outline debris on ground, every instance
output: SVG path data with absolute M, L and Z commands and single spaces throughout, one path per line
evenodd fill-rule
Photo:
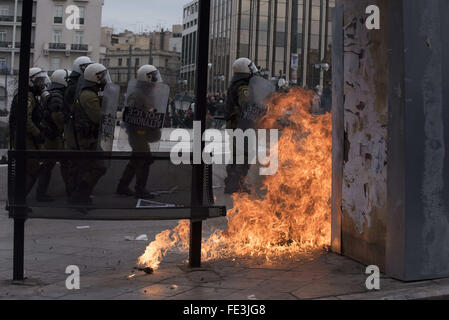
M 147 274 L 152 274 L 154 273 L 154 269 L 150 267 L 134 267 L 135 270 L 137 270 L 145 272 Z
M 150 192 L 151 195 L 156 196 L 167 194 L 173 194 L 178 188 L 178 186 L 175 186 L 170 189 L 168 190 L 162 190 Z
M 148 241 L 148 236 L 145 234 L 141 234 L 143 235 L 139 235 L 138 238 L 137 236 L 135 240 L 138 241 Z
M 136 237 L 132 236 L 125 236 L 125 240 L 128 241 L 148 241 L 148 236 L 145 234 L 143 234 Z

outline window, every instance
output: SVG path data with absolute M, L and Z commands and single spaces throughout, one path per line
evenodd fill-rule
M 53 33 L 53 43 L 61 43 L 62 33 L 62 31 L 60 30 L 54 30 Z
M 9 8 L 10 7 L 6 6 L 2 5 L 4 6 L 0 6 L 0 16 L 8 16 L 9 14 Z
M 85 7 L 79 7 L 79 11 L 80 17 L 78 23 L 78 24 L 83 25 L 84 25 L 85 19 Z
M 5 30 L 0 30 L 0 42 L 7 42 L 7 31 Z
M 0 109 L 6 109 L 7 92 L 5 88 L 6 87 L 0 86 Z M 4 59 L 5 58 L 0 58 L 0 66 L 2 66 L 2 64 L 1 64 Z
M 54 70 L 60 69 L 61 61 L 61 59 L 59 58 L 52 58 L 51 61 L 51 71 L 56 71 Z
M 118 61 L 118 65 L 121 66 L 122 66 L 122 58 L 119 58 Z
M 1 57 L 0 60 L 0 70 L 3 70 L 7 68 L 7 62 L 5 57 Z
M 137 58 L 135 60 L 135 65 L 138 66 L 140 65 L 140 60 L 141 59 Z
M 80 31 L 76 31 L 78 32 L 75 32 L 75 38 L 74 43 L 77 44 L 83 44 L 84 32 Z
M 62 24 L 63 22 L 63 6 L 55 6 L 54 11 L 54 18 L 53 22 L 56 24 Z

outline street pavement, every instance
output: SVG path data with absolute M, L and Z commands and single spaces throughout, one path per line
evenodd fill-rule
M 449 279 L 405 283 L 382 276 L 380 280 L 380 290 L 370 291 L 366 289 L 365 282 L 367 277 L 364 266 L 347 258 L 331 253 L 319 251 L 267 265 L 259 261 L 247 259 L 213 261 L 203 264 L 202 269 L 194 270 L 187 268 L 187 252 L 171 251 L 152 275 L 135 269 L 137 259 L 144 251 L 148 241 L 129 241 L 128 238 L 146 234 L 151 242 L 159 232 L 176 226 L 177 221 L 135 222 L 88 222 L 53 220 L 30 220 L 26 222 L 25 265 L 26 280 L 22 283 L 12 283 L 13 220 L 8 219 L 4 201 L 0 204 L 0 268 L 0 299 L 140 299 L 241 300 L 272 299 L 277 300 L 314 299 L 414 299 L 442 298 L 449 296 Z M 67 290 L 65 283 L 68 276 L 65 272 L 68 265 L 77 265 L 80 270 L 80 290 Z M 205 231 L 212 227 L 226 228 L 226 218 L 220 218 L 205 222 Z

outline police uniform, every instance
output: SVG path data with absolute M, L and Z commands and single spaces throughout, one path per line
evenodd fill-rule
M 117 194 L 130 195 L 129 185 L 135 176 L 136 180 L 135 190 L 138 197 L 149 197 L 148 191 L 146 189 L 147 182 L 149 175 L 149 170 L 150 166 L 153 162 L 150 151 L 149 142 L 154 142 L 160 140 L 161 134 L 161 130 L 130 125 L 126 125 L 126 129 L 130 146 L 134 152 L 144 152 L 148 153 L 148 157 L 145 159 L 131 159 L 127 165 L 121 177 L 117 190 Z M 128 97 L 128 107 L 141 109 L 147 111 L 148 107 L 144 102 L 146 98 L 143 92 L 137 90 Z
M 73 106 L 73 126 L 76 136 L 77 148 L 81 151 L 97 151 L 99 128 L 102 115 L 101 109 L 102 103 L 102 99 L 98 95 L 98 88 L 92 87 L 84 88 Z M 76 171 L 75 187 L 71 199 L 75 202 L 80 200 L 90 202 L 89 197 L 98 181 L 106 172 L 105 163 L 101 160 L 95 160 L 89 159 L 76 161 L 74 166 Z
M 39 103 L 32 92 L 29 92 L 27 101 L 26 136 L 26 150 L 38 150 L 41 148 L 41 144 L 44 142 L 44 138 L 39 127 Z M 39 175 L 40 168 L 38 159 L 28 159 L 26 165 L 26 193 L 28 194 L 33 187 Z M 18 106 L 18 94 L 16 94 L 13 99 L 11 107 L 11 112 L 9 121 L 10 125 L 11 143 L 11 149 L 16 150 L 16 139 L 15 135 L 17 126 L 17 121 L 19 121 Z
M 65 123 L 63 110 L 65 86 L 53 84 L 49 92 L 49 96 L 43 109 L 44 111 L 43 124 L 46 128 L 45 133 L 46 139 L 42 149 L 47 150 L 63 150 L 64 148 L 63 138 L 64 126 Z M 42 162 L 37 189 L 37 198 L 42 200 L 46 195 L 51 177 L 52 171 L 56 164 L 56 161 L 52 160 Z M 65 165 L 66 161 L 61 160 L 61 173 L 65 183 L 67 180 L 67 166 Z
M 73 111 L 73 107 L 76 99 L 76 94 L 78 83 L 78 78 L 72 78 L 69 83 L 64 95 L 64 112 L 65 116 L 64 139 L 64 143 L 65 149 L 70 150 L 76 150 L 77 148 L 74 134 L 72 124 L 70 117 Z
M 73 113 L 73 107 L 75 102 L 78 83 L 80 77 L 72 77 L 69 81 L 69 85 L 65 91 L 64 98 L 64 150 L 78 150 L 74 131 L 73 126 L 73 121 L 72 117 Z M 69 196 L 75 188 L 76 170 L 72 160 L 67 160 L 62 164 L 64 173 L 66 186 L 66 191 Z
M 227 121 L 227 129 L 232 129 L 234 130 L 239 128 L 239 119 L 241 118 L 242 112 L 248 103 L 249 95 L 249 86 L 250 74 L 242 74 L 236 73 L 233 78 L 227 94 L 227 101 L 225 113 L 225 117 Z M 225 193 L 234 193 L 244 188 L 244 179 L 247 175 L 249 168 L 246 144 L 244 154 L 245 164 L 236 164 L 236 141 L 234 138 L 233 145 L 233 164 L 226 165 L 227 177 L 225 180 Z

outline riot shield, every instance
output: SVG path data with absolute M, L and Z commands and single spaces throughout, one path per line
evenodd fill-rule
M 258 76 L 255 76 L 250 79 L 249 86 L 249 93 L 248 104 L 243 108 L 240 121 L 239 123 L 239 127 L 244 130 L 251 128 L 256 128 L 257 123 L 266 112 L 267 109 L 266 104 L 266 99 L 275 92 L 276 89 L 274 84 L 270 81 Z
M 112 151 L 113 147 L 115 128 L 116 124 L 117 112 L 119 101 L 120 90 L 120 86 L 112 83 L 108 83 L 105 87 L 103 91 L 102 106 L 102 116 L 100 124 L 99 136 L 98 149 L 101 151 Z
M 122 119 L 117 149 L 121 151 L 150 152 L 150 143 L 156 143 L 160 141 L 168 104 L 169 93 L 170 89 L 169 86 L 163 83 L 154 83 L 150 84 L 138 81 L 134 79 L 129 82 L 126 96 L 125 107 L 122 115 Z

